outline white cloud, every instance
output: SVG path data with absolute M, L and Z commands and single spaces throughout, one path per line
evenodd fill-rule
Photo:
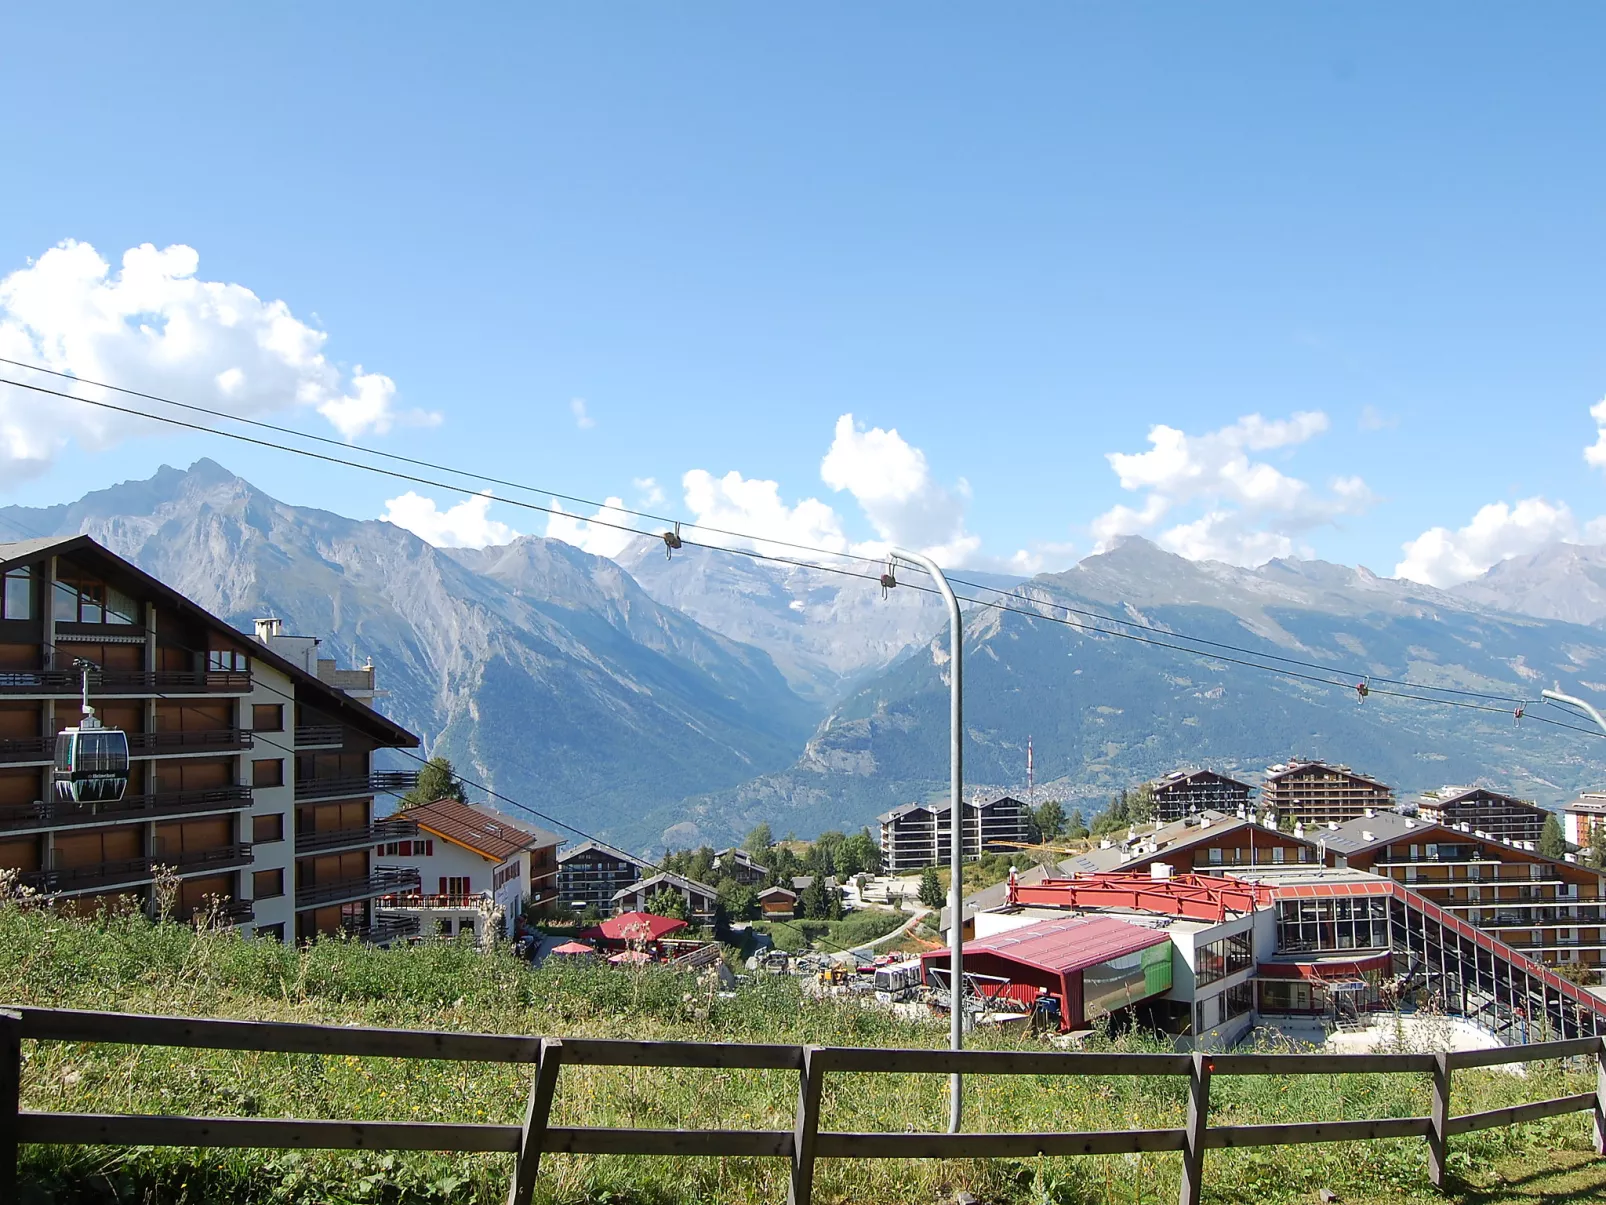
M 507 544 L 521 534 L 508 525 L 488 518 L 488 509 L 493 497 L 488 490 L 440 511 L 434 500 L 410 491 L 388 500 L 382 519 L 412 532 L 432 545 L 451 548 Z
M 1477 577 L 1499 562 L 1559 541 L 1572 541 L 1578 537 L 1578 526 L 1566 503 L 1552 503 L 1538 495 L 1510 505 L 1504 502 L 1489 504 L 1478 510 L 1469 524 L 1454 531 L 1444 527 L 1434 527 L 1403 546 L 1405 557 L 1395 568 L 1395 575 L 1443 588 Z M 1603 520 L 1596 520 L 1587 526 L 1585 534 L 1598 537 Z
M 571 399 L 570 408 L 578 428 L 582 430 L 594 428 L 596 424 L 594 419 L 589 415 L 587 403 L 585 399 L 579 397 Z
M 0 355 L 66 372 L 251 416 L 300 406 L 318 410 L 345 439 L 387 431 L 397 422 L 436 423 L 439 415 L 397 411 L 395 383 L 388 377 L 358 368 L 349 376 L 323 355 L 327 335 L 295 317 L 284 301 L 262 299 L 243 285 L 198 279 L 198 252 L 180 244 L 160 250 L 149 243 L 126 251 L 115 272 L 91 244 L 68 240 L 0 280 Z M 0 479 L 40 473 L 72 442 L 93 450 L 160 429 L 150 422 L 13 389 L 0 389 Z M 79 383 L 71 390 L 100 401 L 115 395 Z
M 1596 442 L 1586 448 L 1584 453 L 1586 461 L 1590 466 L 1606 468 L 1606 398 L 1591 407 L 1590 414 L 1597 424 L 1597 435 Z
M 594 555 L 614 558 L 639 537 L 619 527 L 630 527 L 639 521 L 623 510 L 623 499 L 609 496 L 603 505 L 589 518 L 564 512 L 558 500 L 552 499 L 550 505 L 560 512 L 549 517 L 545 534 L 548 538 L 559 539 Z
M 1256 413 L 1211 433 L 1195 435 L 1158 423 L 1148 431 L 1149 451 L 1106 455 L 1124 490 L 1145 493 L 1141 507 L 1118 505 L 1096 518 L 1090 526 L 1101 550 L 1121 535 L 1149 533 L 1179 510 L 1198 506 L 1202 511 L 1155 535 L 1158 544 L 1183 556 L 1255 566 L 1278 556 L 1309 553 L 1298 536 L 1368 507 L 1373 497 L 1360 477 L 1336 478 L 1325 494 L 1248 453 L 1300 446 L 1329 428 L 1327 416 L 1320 412 L 1299 412 L 1284 420 L 1269 420 Z
M 784 544 L 793 544 L 833 551 L 846 551 L 849 545 L 839 516 L 830 505 L 811 497 L 789 506 L 782 500 L 777 481 L 745 478 L 735 470 L 717 478 L 701 468 L 685 473 L 682 479 L 685 504 L 693 522 L 699 526 L 749 534 L 759 538 L 749 542 L 756 550 L 774 555 L 798 556 L 798 551 Z
M 852 414 L 843 414 L 836 423 L 833 441 L 821 463 L 821 478 L 833 491 L 847 491 L 854 497 L 879 539 L 857 545 L 855 550 L 874 556 L 891 546 L 902 546 L 925 552 L 944 565 L 967 563 L 980 547 L 980 538 L 965 532 L 965 510 L 970 488 L 962 479 L 953 489 L 940 485 L 932 477 L 923 451 L 904 440 L 895 429 L 867 428 L 855 423 Z
M 640 504 L 645 507 L 655 507 L 661 505 L 665 500 L 664 491 L 655 479 L 651 477 L 633 479 L 632 484 L 638 492 Z
M 1358 422 L 1359 429 L 1366 432 L 1374 432 L 1398 427 L 1400 421 L 1398 415 L 1385 413 L 1372 404 L 1367 404 L 1362 407 Z

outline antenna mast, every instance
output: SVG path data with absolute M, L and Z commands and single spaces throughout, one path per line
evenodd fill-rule
M 1033 802 L 1034 778 L 1033 751 L 1032 739 L 1029 734 L 1026 754 L 1027 802 Z

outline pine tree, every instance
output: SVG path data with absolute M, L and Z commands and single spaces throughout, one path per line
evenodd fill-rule
M 463 785 L 455 774 L 452 764 L 446 757 L 431 757 L 419 772 L 417 785 L 402 796 L 399 803 L 401 809 L 445 799 L 453 799 L 459 802 L 467 802 Z
M 1567 851 L 1565 836 L 1558 817 L 1552 813 L 1547 815 L 1543 823 L 1538 843 L 1538 852 L 1545 857 L 1560 861 Z

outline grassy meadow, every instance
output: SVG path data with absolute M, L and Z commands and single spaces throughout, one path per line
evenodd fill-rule
M 792 979 L 765 976 L 724 1000 L 707 980 L 668 971 L 550 965 L 536 972 L 504 950 L 482 953 L 466 942 L 440 942 L 387 952 L 338 941 L 297 949 L 123 915 L 76 921 L 38 910 L 0 907 L 0 1002 L 188 1015 L 555 1035 L 862 1045 L 942 1046 L 942 1024 L 907 1022 L 851 1001 L 806 998 Z M 528 1067 L 27 1042 L 23 1086 L 24 1107 L 55 1110 L 383 1120 L 522 1121 Z M 505 1198 L 511 1156 L 30 1147 L 23 1150 L 24 1201 L 149 1203 L 500 1202 Z M 1178 1156 L 1153 1156 L 979 1161 L 820 1161 L 815 1189 L 820 1202 L 944 1202 L 962 1190 L 1000 1205 L 1175 1201 Z M 554 1124 L 790 1129 L 797 1087 L 792 1073 L 572 1068 L 563 1071 L 554 1108 Z M 1425 1143 L 1416 1140 L 1211 1153 L 1206 1163 L 1206 1198 L 1218 1202 L 1307 1201 L 1323 1186 L 1350 1202 L 1440 1199 L 1425 1186 Z M 784 1160 L 546 1156 L 535 1199 L 548 1205 L 784 1201 Z M 980 1131 L 1180 1126 L 1185 1113 L 1183 1079 L 971 1077 L 967 1082 L 967 1128 Z M 1463 1179 L 1468 1203 L 1599 1199 L 1601 1163 L 1588 1160 L 1588 1118 L 1582 1115 L 1452 1140 L 1452 1166 Z M 1215 1078 L 1212 1119 L 1239 1123 L 1423 1115 L 1429 1110 L 1426 1075 Z M 947 1118 L 945 1077 L 841 1074 L 826 1080 L 823 1130 L 942 1129 Z M 1497 1071 L 1456 1073 L 1453 1109 L 1462 1113 L 1593 1088 L 1594 1077 L 1534 1063 L 1523 1077 Z M 1103 1040 L 1107 1048 L 1156 1049 L 1154 1043 L 1130 1036 Z M 975 1045 L 1032 1042 L 978 1036 Z

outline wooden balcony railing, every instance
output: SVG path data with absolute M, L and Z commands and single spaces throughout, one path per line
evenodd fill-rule
M 409 868 L 379 868 L 367 876 L 306 885 L 297 889 L 295 906 L 299 910 L 367 899 L 401 892 L 416 891 L 420 883 L 419 871 Z
M 27 804 L 0 806 L 0 832 L 33 831 L 98 824 L 125 823 L 131 820 L 152 820 L 213 811 L 238 810 L 251 807 L 252 789 L 243 785 L 156 794 L 129 795 L 112 803 L 73 804 L 48 799 Z
M 252 688 L 251 673 L 243 671 L 125 671 L 110 670 L 90 674 L 90 697 L 126 694 L 248 694 Z M 73 671 L 0 671 L 0 695 L 78 695 L 81 689 L 80 675 Z
M 363 827 L 307 833 L 297 832 L 295 836 L 295 852 L 297 856 L 339 849 L 359 848 L 386 842 L 413 838 L 418 832 L 418 825 L 411 820 L 391 819 L 378 821 Z

